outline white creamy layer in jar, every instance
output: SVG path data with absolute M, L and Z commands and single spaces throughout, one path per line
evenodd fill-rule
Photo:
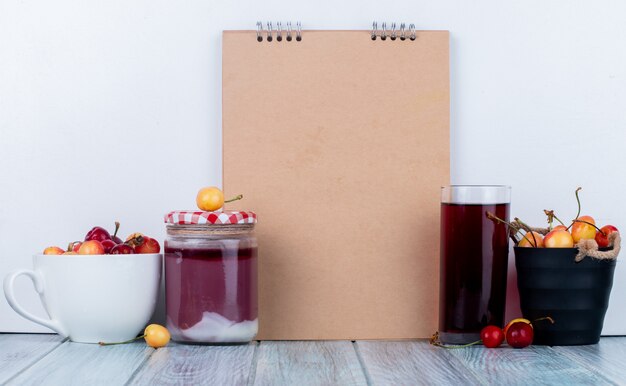
M 255 337 L 258 331 L 258 319 L 250 321 L 243 321 L 238 323 L 230 320 L 217 313 L 211 312 L 204 312 L 201 320 L 193 326 L 187 329 L 179 329 L 168 318 L 168 325 L 167 327 L 170 331 L 174 340 L 213 343 L 239 343 L 252 341 Z

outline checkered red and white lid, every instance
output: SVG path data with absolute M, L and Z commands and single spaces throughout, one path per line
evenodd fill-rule
M 255 213 L 250 211 L 217 211 L 213 212 L 201 211 L 173 211 L 165 215 L 164 219 L 166 224 L 193 225 L 201 225 L 205 224 L 210 225 L 221 225 L 244 224 L 255 224 L 257 221 L 257 217 Z

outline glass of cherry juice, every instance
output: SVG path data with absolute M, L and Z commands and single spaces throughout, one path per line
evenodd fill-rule
M 442 187 L 441 204 L 440 292 L 439 315 L 439 337 L 442 342 L 448 344 L 463 344 L 480 340 L 480 330 L 487 325 L 503 326 L 504 320 L 508 259 L 508 228 L 505 224 L 488 219 L 485 212 L 490 212 L 502 220 L 509 221 L 510 200 L 511 190 L 508 186 L 455 185 Z

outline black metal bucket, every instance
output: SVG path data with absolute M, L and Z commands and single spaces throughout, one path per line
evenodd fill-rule
M 573 248 L 532 248 L 514 247 L 521 308 L 523 316 L 532 321 L 549 315 L 556 322 L 542 321 L 534 323 L 534 337 L 533 344 L 554 346 L 595 344 L 599 341 L 612 287 L 616 260 L 599 260 L 587 257 L 579 263 L 573 261 L 579 249 Z

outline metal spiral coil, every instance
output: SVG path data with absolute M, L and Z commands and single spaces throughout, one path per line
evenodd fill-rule
M 302 41 L 302 31 L 301 22 L 296 22 L 295 31 L 291 22 L 286 22 L 284 28 L 282 22 L 277 22 L 275 28 L 273 23 L 269 21 L 265 23 L 265 29 L 263 22 L 259 21 L 256 23 L 257 29 L 257 41 L 260 42 L 266 41 L 271 42 L 275 40 L 279 42 L 285 41 L 290 42 L 294 40 L 298 42 Z M 378 22 L 374 21 L 372 25 L 371 36 L 371 40 L 376 40 L 379 38 L 383 41 L 389 39 L 393 41 L 398 39 L 402 41 L 408 39 L 412 41 L 417 40 L 416 25 L 412 23 L 407 26 L 405 23 L 400 23 L 399 25 L 395 22 L 390 23 L 389 29 L 386 22 L 381 22 L 381 28 L 378 28 Z
M 402 41 L 406 40 L 407 38 L 412 41 L 416 40 L 417 36 L 415 24 L 411 23 L 407 28 L 405 23 L 400 23 L 399 29 L 396 22 L 392 22 L 389 29 L 386 22 L 382 22 L 380 30 L 378 27 L 378 22 L 374 21 L 372 25 L 371 36 L 371 40 L 377 40 L 378 37 L 380 40 L 384 41 L 388 38 L 393 41 L 399 38 Z
M 299 42 L 302 41 L 302 31 L 301 22 L 296 22 L 295 32 L 291 22 L 286 22 L 286 28 L 283 28 L 282 22 L 277 22 L 275 29 L 271 21 L 266 22 L 266 29 L 263 28 L 263 22 L 259 21 L 256 23 L 257 29 L 257 41 L 261 42 L 265 41 L 270 42 L 274 41 L 281 42 L 284 40 L 290 42 L 294 40 L 294 33 L 295 35 L 295 41 Z

